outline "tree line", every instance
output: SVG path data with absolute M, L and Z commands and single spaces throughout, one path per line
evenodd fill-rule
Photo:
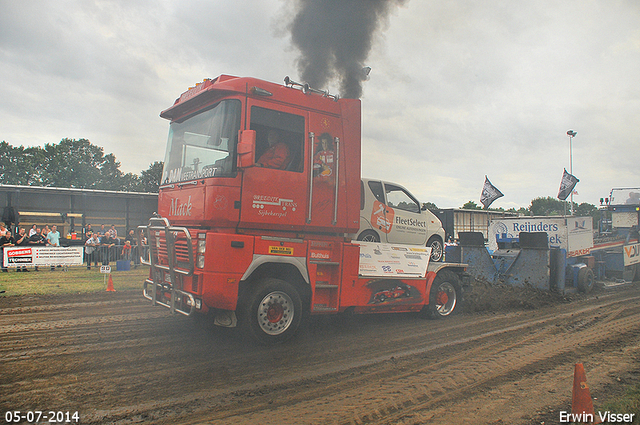
M 569 215 L 571 207 L 569 201 L 564 201 L 551 197 L 539 197 L 532 200 L 530 205 L 526 208 L 522 207 L 518 209 L 512 208 L 506 210 L 502 208 L 490 208 L 487 210 L 492 211 L 516 213 L 522 216 L 558 216 Z M 602 213 L 595 205 L 587 203 L 582 203 L 578 204 L 573 202 L 574 216 L 583 217 L 592 216 L 594 228 L 596 228 Z M 482 206 L 478 205 L 473 201 L 469 201 L 460 207 L 461 209 L 476 210 L 483 210 Z M 423 205 L 432 210 L 436 210 L 439 208 L 434 204 L 429 202 Z
M 530 206 L 527 208 L 522 207 L 517 210 L 513 208 L 506 210 L 502 208 L 488 208 L 489 211 L 511 212 L 518 213 L 522 215 L 541 216 L 551 216 L 568 214 L 571 208 L 569 201 L 564 201 L 551 197 L 539 197 L 532 200 Z M 586 203 L 577 204 L 573 202 L 574 215 L 583 216 L 588 216 L 598 211 L 597 207 L 592 204 Z M 483 209 L 478 205 L 473 201 L 469 201 L 460 208 L 465 209 Z
M 112 153 L 104 155 L 104 148 L 92 144 L 87 138 L 78 140 L 65 138 L 57 144 L 46 144 L 42 147 L 14 147 L 4 141 L 0 143 L 0 184 L 15 185 L 59 187 L 157 193 L 163 169 L 163 161 L 156 161 L 138 175 L 131 173 L 123 173 L 120 169 L 120 163 Z M 507 210 L 490 208 L 489 211 L 505 211 L 530 216 L 546 216 L 563 215 L 570 210 L 569 202 L 550 197 L 540 197 L 532 200 L 530 206 Z M 599 218 L 600 213 L 596 206 L 586 203 L 574 204 L 575 216 L 593 216 L 595 224 Z M 460 207 L 466 209 L 483 209 L 471 200 Z M 423 205 L 432 210 L 439 209 L 434 203 L 428 202 Z
M 133 173 L 123 173 L 120 169 L 120 163 L 112 153 L 104 155 L 104 148 L 94 145 L 87 139 L 72 139 L 64 138 L 57 144 L 46 144 L 42 147 L 15 147 L 4 141 L 0 142 L 0 184 L 15 185 L 57 187 L 157 193 L 163 167 L 163 161 L 156 161 L 138 175 Z

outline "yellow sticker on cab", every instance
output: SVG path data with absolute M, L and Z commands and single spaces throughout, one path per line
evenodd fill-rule
M 294 250 L 292 247 L 274 246 L 269 246 L 269 252 L 270 254 L 281 255 L 293 255 Z

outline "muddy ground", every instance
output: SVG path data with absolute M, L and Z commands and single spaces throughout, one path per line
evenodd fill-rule
M 252 345 L 235 332 L 211 326 L 209 322 L 169 314 L 165 308 L 151 306 L 137 291 L 67 296 L 0 298 L 0 408 L 4 417 L 6 411 L 79 411 L 80 423 L 225 424 L 524 424 L 559 423 L 560 411 L 570 410 L 574 363 L 583 362 L 596 407 L 626 384 L 638 382 L 640 351 L 640 284 L 628 284 L 600 290 L 590 295 L 561 295 L 477 284 L 458 314 L 443 320 L 425 320 L 414 314 L 315 317 L 289 344 L 269 347 Z

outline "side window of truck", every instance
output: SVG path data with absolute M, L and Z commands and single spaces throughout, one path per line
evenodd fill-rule
M 303 172 L 305 122 L 304 117 L 288 113 L 255 106 L 251 106 L 251 115 L 250 129 L 256 131 L 256 165 L 264 167 L 299 172 Z

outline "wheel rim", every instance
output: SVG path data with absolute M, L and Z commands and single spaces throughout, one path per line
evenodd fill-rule
M 436 309 L 439 315 L 446 316 L 450 314 L 454 309 L 457 301 L 457 297 L 456 292 L 454 287 L 451 283 L 447 282 L 443 282 L 437 289 L 436 295 L 435 297 Z
M 259 305 L 257 313 L 258 323 L 262 331 L 269 335 L 278 335 L 286 331 L 292 323 L 294 316 L 293 302 L 290 296 L 284 292 L 276 291 L 268 294 L 263 298 Z
M 362 241 L 367 242 L 378 242 L 376 236 L 372 234 L 367 234 L 362 237 Z
M 435 261 L 437 261 L 442 258 L 443 250 L 442 244 L 438 241 L 434 241 L 430 246 L 431 250 L 432 250 L 431 255 L 431 259 Z

